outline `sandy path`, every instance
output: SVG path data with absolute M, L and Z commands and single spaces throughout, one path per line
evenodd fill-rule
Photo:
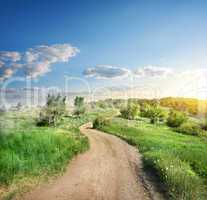
M 90 143 L 90 150 L 85 153 L 78 156 L 72 160 L 65 174 L 50 184 L 42 186 L 25 195 L 21 200 L 146 200 L 150 199 L 149 194 L 146 190 L 140 177 L 141 171 L 140 167 L 141 165 L 140 156 L 137 150 L 120 139 L 116 137 L 96 130 L 90 129 L 91 124 L 86 124 L 80 128 L 81 132 L 87 136 L 88 136 Z

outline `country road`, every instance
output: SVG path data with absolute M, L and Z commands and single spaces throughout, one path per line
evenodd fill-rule
M 21 200 L 144 200 L 155 199 L 145 186 L 142 172 L 140 155 L 137 150 L 120 139 L 116 137 L 90 128 L 91 124 L 88 123 L 80 128 L 81 132 L 89 138 L 90 144 L 90 150 L 78 156 L 71 161 L 64 175 L 60 177 L 56 180 L 49 184 L 44 184 L 21 198 Z

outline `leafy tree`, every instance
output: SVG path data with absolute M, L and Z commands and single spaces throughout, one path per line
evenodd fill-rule
M 84 103 L 84 97 L 82 97 L 76 96 L 75 100 L 74 101 L 75 111 L 74 109 L 74 114 L 80 116 L 78 115 L 84 114 L 86 109 Z
M 21 102 L 18 102 L 16 106 L 16 110 L 19 111 L 21 110 L 22 106 Z
M 167 125 L 171 127 L 178 127 L 182 124 L 187 121 L 187 116 L 186 114 L 175 110 L 171 110 L 167 119 Z
M 139 105 L 134 103 L 130 101 L 128 101 L 127 106 L 124 108 L 120 110 L 121 116 L 122 117 L 126 119 L 131 119 L 129 120 L 135 119 L 136 115 L 137 116 L 139 112 Z
M 40 126 L 56 126 L 57 123 L 65 113 L 66 109 L 66 99 L 65 95 L 63 98 L 60 94 L 56 95 L 51 95 L 49 94 L 47 98 L 46 105 L 45 105 L 40 113 L 39 117 L 37 121 L 37 125 Z

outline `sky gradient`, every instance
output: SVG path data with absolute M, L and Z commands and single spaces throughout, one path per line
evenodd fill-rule
M 76 0 L 72 1 L 68 0 L 53 1 L 45 0 L 0 0 L 0 25 L 1 29 L 0 40 L 0 74 L 1 88 L 10 79 L 16 77 L 33 78 L 32 87 L 56 87 L 63 88 L 65 83 L 64 78 L 68 76 L 77 78 L 70 81 L 70 91 L 81 91 L 86 89 L 85 81 L 95 90 L 106 88 L 111 91 L 118 93 L 124 90 L 142 91 L 150 89 L 139 89 L 146 88 L 159 90 L 159 96 L 182 96 L 203 97 L 197 90 L 206 86 L 205 82 L 207 65 L 206 53 L 207 49 L 207 28 L 206 24 L 207 18 L 207 1 L 195 0 L 175 0 L 171 1 L 159 0 L 99 0 Z M 18 81 L 8 85 L 13 88 L 22 88 L 26 87 L 25 83 Z M 156 96 L 154 90 L 150 96 Z M 148 95 L 139 95 L 143 97 Z

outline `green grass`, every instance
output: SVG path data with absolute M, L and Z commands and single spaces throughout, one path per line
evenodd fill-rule
M 1 126 L 0 141 L 0 198 L 1 196 L 1 187 L 6 191 L 2 193 L 6 194 L 9 191 L 6 197 L 13 196 L 14 190 L 21 190 L 25 187 L 24 184 L 27 184 L 33 180 L 37 181 L 46 179 L 51 176 L 58 175 L 64 171 L 69 161 L 77 154 L 86 150 L 89 146 L 87 138 L 80 133 L 78 127 L 89 120 L 91 120 L 95 114 L 87 114 L 78 118 L 64 118 L 56 128 L 48 127 L 36 127 L 35 122 L 35 114 L 24 113 L 10 112 L 12 113 L 7 113 L 0 117 Z
M 164 125 L 152 125 L 143 120 L 136 121 L 132 121 L 116 118 L 108 125 L 101 127 L 103 131 L 116 135 L 124 139 L 130 143 L 136 146 L 143 155 L 144 164 L 147 170 L 148 169 L 154 170 L 164 184 L 166 192 L 167 192 L 171 199 L 181 200 L 193 200 L 206 199 L 207 197 L 205 193 L 207 182 L 207 142 L 206 138 L 184 135 L 173 131 Z

